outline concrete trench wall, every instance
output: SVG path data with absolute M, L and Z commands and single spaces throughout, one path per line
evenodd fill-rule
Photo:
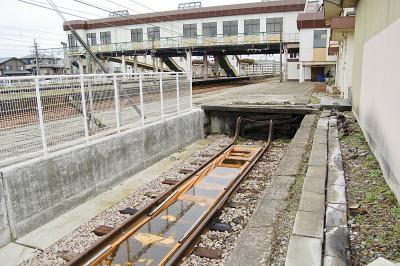
M 260 106 L 245 107 L 237 106 L 236 107 L 212 106 L 203 105 L 202 108 L 205 112 L 205 119 L 204 130 L 207 134 L 211 133 L 234 134 L 238 117 L 240 117 L 257 120 L 265 120 L 272 119 L 274 122 L 274 136 L 284 136 L 293 137 L 300 126 L 301 121 L 306 114 L 311 114 L 317 112 L 317 110 L 310 108 L 291 108 L 275 106 L 264 107 Z M 249 134 L 254 133 L 259 134 L 259 133 L 263 134 L 267 132 L 265 124 L 249 124 L 243 123 L 241 130 L 241 134 L 245 133 Z
M 48 222 L 91 197 L 96 195 L 110 187 L 172 153 L 177 149 L 203 137 L 203 130 L 204 116 L 201 109 L 141 128 L 106 137 L 40 158 L 35 159 L 1 169 L 0 204 L 0 247 L 14 240 Z

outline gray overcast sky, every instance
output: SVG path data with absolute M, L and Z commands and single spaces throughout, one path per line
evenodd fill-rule
M 40 48 L 56 47 L 60 47 L 60 42 L 67 40 L 62 28 L 62 19 L 53 11 L 34 6 L 15 0 L 0 0 L 0 57 L 13 56 L 20 56 L 29 54 L 33 44 L 33 38 L 36 37 Z M 122 10 L 123 8 L 112 3 L 113 2 L 130 8 L 130 14 L 135 14 L 132 10 L 142 13 L 147 13 L 151 11 L 135 3 L 137 2 L 150 8 L 157 11 L 176 10 L 179 3 L 190 2 L 194 0 L 152 0 L 148 1 L 140 0 L 85 0 L 85 1 L 105 8 L 109 10 Z M 73 0 L 52 0 L 61 10 L 89 18 L 107 17 L 108 13 L 76 2 Z M 257 2 L 257 0 L 201 0 L 203 6 L 208 6 L 252 2 Z M 48 5 L 46 0 L 22 0 L 41 5 Z M 73 19 L 81 19 L 69 15 L 65 15 L 68 20 Z

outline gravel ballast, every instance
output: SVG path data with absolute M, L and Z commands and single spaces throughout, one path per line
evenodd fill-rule
M 161 182 L 165 179 L 181 179 L 187 176 L 179 171 L 182 169 L 195 169 L 229 144 L 232 139 L 223 135 L 211 135 L 206 138 L 212 141 L 211 144 L 192 154 L 188 159 L 176 166 L 171 168 L 152 181 L 135 191 L 128 197 L 95 217 L 88 222 L 83 224 L 51 246 L 42 251 L 38 251 L 36 255 L 32 258 L 23 262 L 21 265 L 62 265 L 68 262 L 62 257 L 68 254 L 79 254 L 89 247 L 100 238 L 92 232 L 97 226 L 104 225 L 114 227 L 118 226 L 130 216 L 129 214 L 121 214 L 120 211 L 128 207 L 133 208 L 140 209 L 150 203 L 153 199 L 144 195 L 147 193 L 161 193 L 171 187 Z M 183 265 L 205 265 L 210 264 L 217 265 L 221 265 L 226 261 L 230 251 L 234 246 L 238 236 L 246 224 L 256 205 L 260 194 L 245 190 L 241 193 L 235 193 L 229 201 L 244 204 L 236 208 L 224 207 L 220 213 L 215 219 L 222 222 L 231 224 L 234 232 L 227 232 L 207 231 L 201 238 L 199 246 L 206 247 L 211 247 L 222 251 L 222 258 L 218 260 L 214 260 L 203 258 L 193 254 L 186 260 L 184 261 Z M 246 180 L 239 186 L 242 188 L 248 188 L 255 189 L 262 192 L 269 183 L 273 172 L 283 156 L 289 140 L 276 140 L 271 143 L 271 147 L 251 171 Z M 263 141 L 255 141 L 245 140 L 239 144 L 262 145 L 266 143 Z
M 272 175 L 283 156 L 289 141 L 276 140 L 272 142 L 270 147 L 260 160 L 250 172 L 245 181 L 240 185 L 238 190 L 243 193 L 236 192 L 221 211 L 220 215 L 214 218 L 215 221 L 231 224 L 233 232 L 226 232 L 208 231 L 202 235 L 198 246 L 202 247 L 206 247 L 222 251 L 222 255 L 220 259 L 210 259 L 192 254 L 183 261 L 182 265 L 224 265 L 236 243 L 240 234 L 246 225 L 254 211 L 261 194 L 270 183 Z M 240 144 L 257 145 L 262 145 L 266 142 L 260 141 L 246 141 Z M 259 193 L 254 193 L 254 189 L 259 191 Z M 236 204 L 235 208 L 229 207 Z

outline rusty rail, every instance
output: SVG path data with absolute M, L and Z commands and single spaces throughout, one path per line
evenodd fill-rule
M 127 239 L 126 233 L 135 225 L 136 227 L 150 215 L 159 212 L 159 206 L 163 206 L 163 203 L 167 202 L 176 197 L 176 191 L 191 179 L 195 178 L 198 174 L 206 168 L 214 161 L 234 146 L 239 137 L 241 124 L 243 120 L 248 120 L 239 117 L 236 123 L 236 130 L 234 139 L 226 148 L 222 150 L 188 176 L 176 184 L 134 215 L 126 220 L 122 225 L 112 231 L 102 238 L 97 241 L 89 248 L 71 261 L 68 265 L 97 265 L 100 258 L 103 258 L 106 253 L 112 251 L 113 247 L 109 243 L 122 243 L 123 239 Z M 195 239 L 199 236 L 216 212 L 221 208 L 238 186 L 243 179 L 269 147 L 271 141 L 273 128 L 272 119 L 269 123 L 267 144 L 260 149 L 249 164 L 240 173 L 225 189 L 221 197 L 217 199 L 216 203 L 208 210 L 205 216 L 195 223 L 179 242 L 179 247 L 172 250 L 160 265 L 174 265 L 178 263 L 191 248 Z

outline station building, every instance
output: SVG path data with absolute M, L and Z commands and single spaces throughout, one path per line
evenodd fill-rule
M 70 30 L 71 26 L 99 57 L 108 62 L 118 63 L 109 66 L 111 70 L 116 72 L 161 71 L 185 71 L 195 65 L 196 77 L 209 77 L 249 75 L 255 69 L 243 63 L 253 55 L 275 55 L 275 59 L 263 66 L 263 70 L 274 69 L 280 53 L 282 60 L 283 81 L 323 81 L 330 79 L 334 80 L 337 75 L 338 55 L 331 46 L 331 30 L 325 21 L 322 0 L 279 0 L 243 4 L 205 7 L 193 5 L 170 11 L 131 15 L 127 12 L 113 13 L 108 18 L 91 20 L 79 20 L 69 21 L 64 24 L 64 29 L 68 35 L 69 55 L 80 57 L 86 53 Z M 96 72 L 89 62 L 84 63 L 86 72 Z M 349 79 L 343 81 L 342 87 L 346 87 Z M 348 93 L 341 92 L 344 97 L 348 97 Z
M 287 79 L 287 57 L 299 54 L 299 42 L 300 36 L 297 27 L 297 20 L 298 14 L 304 11 L 306 0 L 281 0 L 222 6 L 185 8 L 171 11 L 132 15 L 112 16 L 108 18 L 84 21 L 80 20 L 70 21 L 64 24 L 64 29 L 67 33 L 70 55 L 85 53 L 70 30 L 70 26 L 74 28 L 82 39 L 86 41 L 93 51 L 101 57 L 111 61 L 116 61 L 120 60 L 122 69 L 128 61 L 132 71 L 156 68 L 160 70 L 167 68 L 177 71 L 187 69 L 190 65 L 187 56 L 189 51 L 191 56 L 200 57 L 204 64 L 203 68 L 209 69 L 211 65 L 215 74 L 219 73 L 219 69 L 228 76 L 239 75 L 241 66 L 240 59 L 244 59 L 248 55 L 260 54 L 265 55 L 279 54 L 280 46 L 282 46 L 283 67 Z M 268 69 L 274 68 L 268 65 Z

